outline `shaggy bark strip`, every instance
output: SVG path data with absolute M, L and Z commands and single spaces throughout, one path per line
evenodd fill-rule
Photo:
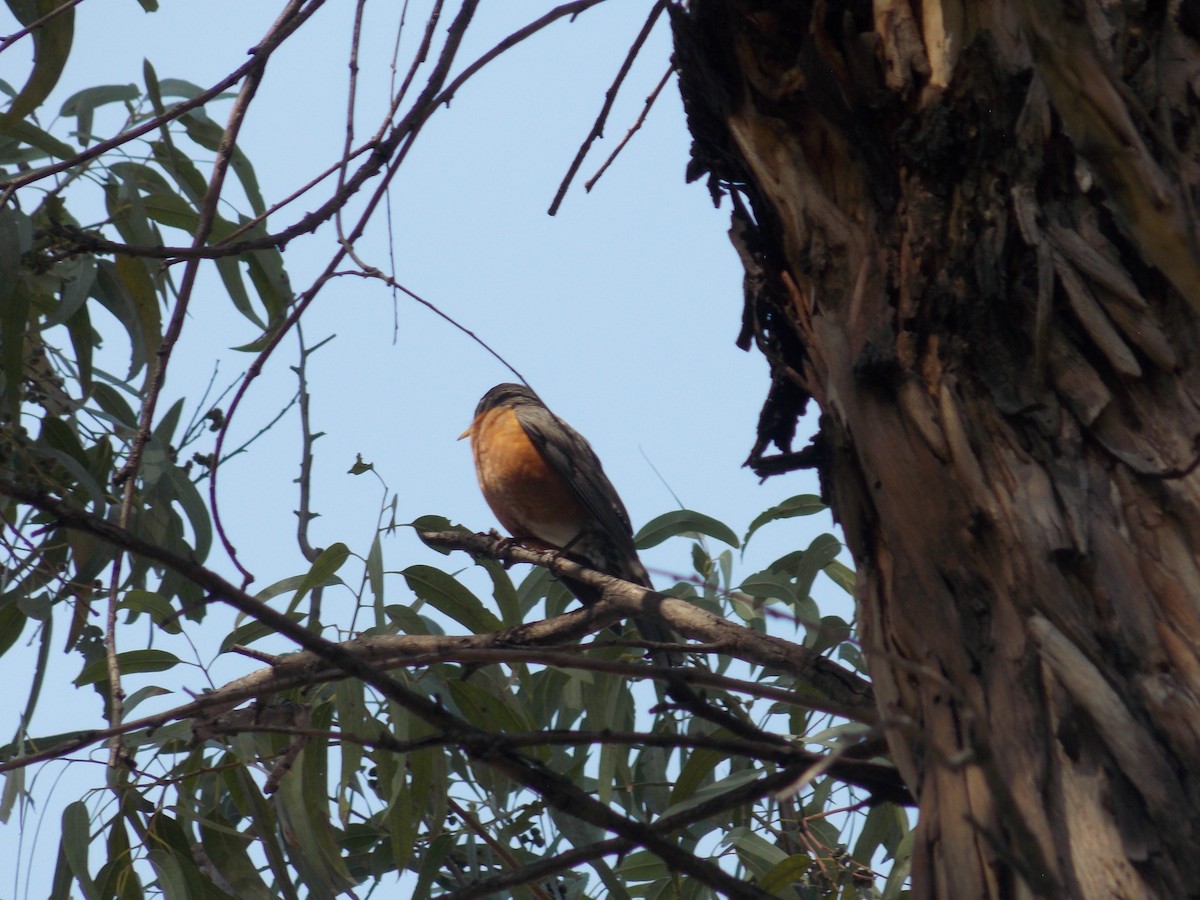
M 1200 17 L 1183 4 L 963 0 L 957 3 L 695 0 L 673 11 L 677 63 L 694 143 L 690 174 L 735 197 L 735 241 L 747 266 L 746 327 L 773 365 L 774 381 L 751 464 L 768 473 L 787 460 L 816 465 L 859 567 L 860 625 L 893 754 L 920 804 L 914 897 L 1200 897 L 1200 367 L 1200 253 L 1195 209 L 1200 192 Z M 791 455 L 789 424 L 778 413 L 782 382 L 822 407 L 822 429 L 809 450 Z M 784 456 L 760 457 L 771 440 Z

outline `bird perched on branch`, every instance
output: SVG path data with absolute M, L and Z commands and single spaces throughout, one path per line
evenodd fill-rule
M 636 551 L 629 515 L 587 440 L 550 411 L 532 390 L 521 384 L 505 383 L 491 388 L 478 403 L 472 424 L 461 437 L 470 437 L 479 484 L 490 508 L 515 540 L 561 551 L 584 566 L 652 589 L 650 578 Z M 643 616 L 633 620 L 640 634 L 649 641 L 670 642 L 677 640 L 664 625 Z M 599 589 L 565 578 L 568 588 L 585 604 L 599 600 Z M 678 663 L 677 656 L 661 651 L 650 654 L 656 662 Z

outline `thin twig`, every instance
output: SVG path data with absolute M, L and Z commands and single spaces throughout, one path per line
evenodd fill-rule
M 161 127 L 163 123 L 175 120 L 192 110 L 203 106 L 209 101 L 240 81 L 259 64 L 257 47 L 250 59 L 211 87 L 192 98 L 173 106 L 164 116 L 151 119 L 141 125 L 119 134 L 108 140 L 100 142 L 70 158 L 22 173 L 0 183 L 0 205 L 7 203 L 12 193 L 18 188 L 80 165 L 98 157 L 111 150 Z M 287 37 L 298 28 L 323 4 L 325 0 L 310 0 L 311 6 L 296 16 L 278 36 L 277 43 Z
M 670 66 L 666 71 L 651 93 L 646 99 L 643 109 L 622 140 L 596 172 L 585 184 L 585 191 L 590 193 L 594 186 L 632 138 L 645 122 L 649 112 L 674 71 L 674 67 Z
M 296 324 L 344 259 L 347 251 L 344 243 L 306 292 L 299 296 L 290 315 L 273 334 L 249 368 L 227 412 L 225 423 L 218 434 L 214 456 L 218 459 L 231 422 L 250 386 L 286 334 Z M 405 121 L 414 133 L 430 112 L 425 110 L 447 76 L 479 1 L 466 0 L 448 31 L 442 52 L 426 86 Z M 253 582 L 253 575 L 238 561 L 237 552 L 224 529 L 217 502 L 218 470 L 214 469 L 210 481 L 209 494 L 215 529 L 228 555 L 243 577 L 243 585 Z M 359 237 L 411 143 L 410 141 L 395 157 L 383 181 L 370 200 L 347 241 L 352 242 Z M 378 171 L 379 161 L 387 159 L 409 132 L 399 127 L 372 158 L 373 172 Z M 372 164 L 368 163 L 347 183 L 346 190 L 357 190 L 359 177 Z
M 401 292 L 425 307 L 476 343 L 511 372 L 520 381 L 527 384 L 523 375 L 504 357 L 473 331 L 432 303 L 386 274 L 375 268 L 367 268 L 362 271 L 354 270 L 341 270 L 334 274 L 341 276 L 354 276 L 380 280 L 394 290 Z
M 298 392 L 290 399 L 288 403 L 277 412 L 275 416 L 250 437 L 235 449 L 217 458 L 214 452 L 212 459 L 212 464 L 194 479 L 194 483 L 198 484 L 210 475 L 213 467 L 225 464 L 230 460 L 243 453 L 254 443 L 276 425 L 299 400 Z
M 312 447 L 316 439 L 310 427 L 309 406 L 310 397 L 307 386 L 307 362 L 311 351 L 305 347 L 302 328 L 298 322 L 296 330 L 299 346 L 299 363 L 293 369 L 297 376 L 300 420 L 302 439 L 299 485 L 299 501 L 297 533 L 297 540 L 303 556 L 310 564 L 316 561 L 320 552 L 311 545 L 308 535 L 308 524 L 315 515 L 311 510 L 311 479 L 313 459 Z
M 366 0 L 356 0 L 355 10 L 348 64 L 349 74 L 344 143 L 342 154 L 342 164 L 338 170 L 337 187 L 336 191 L 339 195 L 344 189 L 350 160 L 350 152 L 354 142 L 356 102 L 359 69 L 358 58 L 361 40 L 363 13 Z M 335 213 L 334 221 L 338 237 L 341 241 L 344 235 L 342 217 L 344 206 L 339 206 Z
M 124 487 L 118 520 L 121 528 L 129 528 L 138 474 L 144 452 L 150 438 L 157 403 L 165 383 L 167 370 L 174 347 L 182 331 L 199 264 L 194 258 L 187 263 L 171 318 L 155 354 L 155 363 L 142 403 L 138 429 L 131 444 L 128 458 L 114 479 L 115 484 Z M 281 39 L 284 28 L 299 12 L 306 0 L 292 0 L 254 51 L 255 64 L 248 72 L 230 114 L 229 121 L 217 150 L 216 158 L 204 202 L 200 209 L 192 245 L 203 246 L 216 220 L 216 210 L 241 125 L 264 72 L 267 61 Z M 119 725 L 123 717 L 124 692 L 121 687 L 116 629 L 123 554 L 117 553 L 112 565 L 106 621 L 105 646 L 109 684 L 109 717 L 112 724 Z M 109 766 L 114 769 L 123 764 L 125 753 L 121 737 L 112 740 Z
M 395 90 L 396 59 L 399 52 L 400 41 L 407 12 L 408 0 L 405 0 L 401 13 L 401 19 L 397 31 L 392 63 L 391 87 L 393 91 L 393 97 L 387 121 L 391 119 L 399 109 L 419 69 L 428 60 L 428 55 L 444 4 L 443 0 L 436 1 L 427 19 L 420 46 L 415 54 L 399 90 Z
M 10 35 L 0 38 L 0 53 L 5 51 L 17 41 L 47 24 L 54 19 L 78 6 L 84 0 L 66 0 L 62 4 L 19 30 Z
M 466 824 L 469 829 L 482 839 L 511 870 L 517 870 L 520 866 L 510 851 L 487 831 L 479 820 L 467 810 L 456 802 L 450 797 L 446 798 L 448 807 Z M 539 886 L 535 884 L 526 884 L 527 889 L 539 900 L 550 900 L 549 895 Z
M 605 100 L 588 136 L 584 140 L 561 183 L 548 211 L 551 216 L 556 214 L 574 177 L 578 171 L 593 142 L 602 136 L 607 119 L 622 84 L 658 18 L 667 6 L 665 0 L 657 0 L 642 27 L 628 51 L 624 60 L 605 96 Z

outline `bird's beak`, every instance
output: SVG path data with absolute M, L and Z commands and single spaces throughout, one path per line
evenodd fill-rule
M 456 440 L 460 441 L 471 436 L 474 426 L 474 422 L 473 424 L 461 434 Z

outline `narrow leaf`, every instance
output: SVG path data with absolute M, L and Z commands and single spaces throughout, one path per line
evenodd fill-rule
M 166 671 L 182 662 L 171 652 L 155 649 L 140 649 L 117 654 L 117 663 L 122 675 Z M 106 680 L 108 676 L 106 659 L 100 658 L 88 664 L 73 682 L 77 687 Z
M 794 496 L 768 509 L 756 517 L 750 525 L 742 541 L 747 543 L 751 536 L 762 526 L 773 521 L 800 516 L 808 516 L 822 511 L 827 508 L 818 496 L 809 494 Z
M 323 550 L 301 582 L 295 597 L 289 605 L 289 611 L 295 610 L 309 592 L 315 588 L 341 582 L 336 577 L 336 573 L 346 561 L 351 553 L 345 543 L 337 542 Z
M 66 65 L 73 39 L 74 27 L 74 8 L 71 7 L 32 31 L 31 37 L 33 44 L 33 68 L 26 83 L 13 101 L 8 111 L 0 119 L 0 131 L 4 131 L 14 122 L 24 118 L 39 107 L 55 87 Z M 66 0 L 9 0 L 9 7 L 23 26 L 27 26 L 65 4 Z
M 700 533 L 716 539 L 736 548 L 740 546 L 737 536 L 727 525 L 709 516 L 690 510 L 676 510 L 660 516 L 645 525 L 636 535 L 635 542 L 639 549 L 646 549 L 657 545 L 671 537 L 681 535 L 694 536 Z
M 423 565 L 414 565 L 401 572 L 412 591 L 439 611 L 467 628 L 473 634 L 485 634 L 499 630 L 502 626 L 497 617 L 485 608 L 479 598 L 448 574 L 432 567 Z
M 91 843 L 89 815 L 85 804 L 81 801 L 73 801 L 64 810 L 62 820 L 62 849 L 70 869 L 87 900 L 96 900 L 99 896 L 98 888 L 90 876 L 88 868 L 88 853 Z

